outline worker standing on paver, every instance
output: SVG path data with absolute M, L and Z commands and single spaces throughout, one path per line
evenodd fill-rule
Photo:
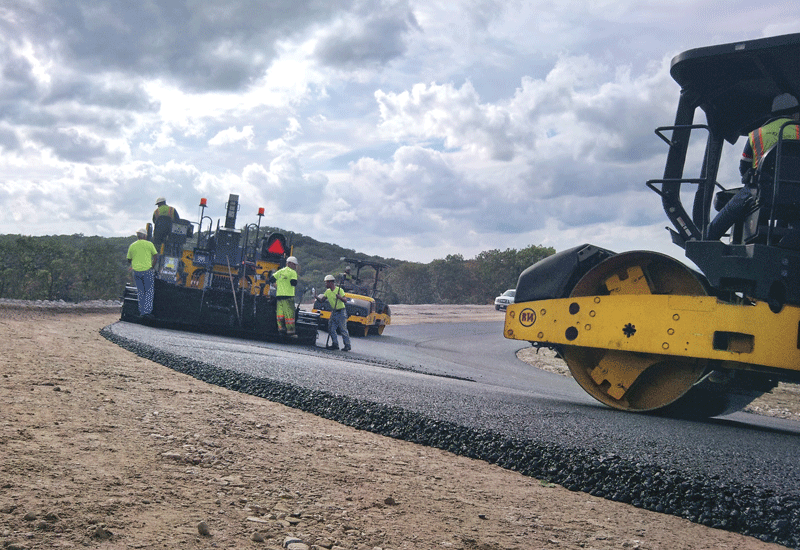
M 291 338 L 296 338 L 295 317 L 295 298 L 298 275 L 296 270 L 298 265 L 297 257 L 291 256 L 286 259 L 286 267 L 278 270 L 270 276 L 269 281 L 276 285 L 276 296 L 277 300 L 276 309 L 276 318 L 279 332 Z
M 171 231 L 173 222 L 181 220 L 176 209 L 166 204 L 166 200 L 163 196 L 156 199 L 156 208 L 152 217 L 154 226 L 153 233 L 153 243 L 159 254 L 164 254 L 162 248 L 166 241 Z
M 127 252 L 127 262 L 133 273 L 134 282 L 137 288 L 138 304 L 140 316 L 145 319 L 152 319 L 152 313 L 154 301 L 154 284 L 155 274 L 154 267 L 157 261 L 157 252 L 152 242 L 146 240 L 146 229 L 139 229 L 136 234 L 138 239 L 130 245 Z

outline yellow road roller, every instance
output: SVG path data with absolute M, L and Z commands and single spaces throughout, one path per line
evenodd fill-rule
M 645 182 L 661 198 L 673 243 L 682 249 L 695 268 L 652 250 L 617 253 L 587 243 L 555 254 L 527 268 L 518 279 L 515 303 L 507 308 L 503 336 L 556 350 L 582 388 L 602 403 L 619 410 L 705 417 L 737 411 L 780 382 L 800 382 L 800 125 L 797 102 L 800 92 L 800 33 L 693 49 L 674 57 L 669 73 L 681 88 L 674 125 L 656 128 L 655 133 L 668 147 L 663 177 Z M 725 147 L 735 146 L 741 152 L 744 136 L 758 162 L 745 159 L 741 184 L 727 188 L 716 180 Z M 691 163 L 688 151 L 705 147 L 701 162 Z M 682 203 L 682 194 L 692 201 L 689 214 Z M 774 143 L 765 137 L 767 128 L 771 129 Z M 705 120 L 694 121 L 700 109 Z

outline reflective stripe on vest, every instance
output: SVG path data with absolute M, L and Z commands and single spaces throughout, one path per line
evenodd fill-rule
M 165 215 L 173 219 L 174 219 L 174 208 L 170 206 L 166 205 L 162 205 L 157 208 L 158 217 L 159 216 L 165 216 Z
M 750 143 L 753 152 L 752 167 L 757 170 L 760 159 L 773 147 L 778 143 L 778 134 L 782 125 L 788 122 L 797 122 L 787 118 L 780 118 L 766 124 L 757 130 L 750 133 L 749 137 Z M 783 139 L 796 140 L 800 140 L 800 126 L 796 124 L 786 126 L 783 130 Z

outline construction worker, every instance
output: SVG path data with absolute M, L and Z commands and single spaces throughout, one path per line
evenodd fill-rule
M 176 209 L 167 205 L 164 197 L 158 197 L 156 200 L 156 208 L 153 214 L 153 221 L 154 225 L 153 236 L 153 243 L 159 254 L 163 253 L 162 247 L 165 243 L 171 231 L 173 222 L 181 220 Z
M 781 128 L 785 123 L 798 120 L 798 100 L 791 94 L 786 93 L 776 96 L 773 101 L 772 110 L 773 118 L 758 129 L 750 133 L 744 149 L 740 163 L 740 172 L 743 177 L 747 177 L 747 172 L 753 172 L 758 169 L 759 164 L 764 155 L 776 145 Z M 783 139 L 800 140 L 800 128 L 796 125 L 790 125 L 783 128 Z
M 326 291 L 318 296 L 319 301 L 327 300 L 331 307 L 331 313 L 328 330 L 331 340 L 331 344 L 325 346 L 327 350 L 339 350 L 337 334 L 337 330 L 341 331 L 344 346 L 341 351 L 350 351 L 351 349 L 349 333 L 347 327 L 347 315 L 345 303 L 351 300 L 346 297 L 343 288 L 335 286 L 335 278 L 331 275 L 327 275 L 324 279 L 326 287 Z
M 137 288 L 139 313 L 142 318 L 151 320 L 152 316 L 154 294 L 154 283 L 155 275 L 154 268 L 157 262 L 157 252 L 152 242 L 146 240 L 146 229 L 139 229 L 136 234 L 138 239 L 130 245 L 127 252 L 127 261 L 133 273 L 134 282 Z
M 355 289 L 355 280 L 351 272 L 351 268 L 349 265 L 345 267 L 345 271 L 340 275 L 340 285 L 347 290 Z
M 297 338 L 295 324 L 295 291 L 298 280 L 297 270 L 298 262 L 296 257 L 291 256 L 286 259 L 286 267 L 278 270 L 273 274 L 269 278 L 270 283 L 274 283 L 276 287 L 276 318 L 279 332 L 291 338 Z
M 766 124 L 751 132 L 745 145 L 739 167 L 744 186 L 722 209 L 708 226 L 706 239 L 718 240 L 738 221 L 744 220 L 747 215 L 756 205 L 757 188 L 760 182 L 754 181 L 756 172 L 763 157 L 777 144 L 781 128 L 786 123 L 800 119 L 798 100 L 790 94 L 784 93 L 775 97 L 772 106 L 773 117 Z M 800 140 L 800 126 L 791 124 L 783 127 L 783 140 Z

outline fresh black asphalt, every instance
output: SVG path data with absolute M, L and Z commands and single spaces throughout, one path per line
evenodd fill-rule
M 741 413 L 699 422 L 613 411 L 594 401 L 571 379 L 531 367 L 517 359 L 514 353 L 526 343 L 503 339 L 501 322 L 423 324 L 387 327 L 383 337 L 353 338 L 353 353 L 324 351 L 326 333 L 321 332 L 315 348 L 174 331 L 121 322 L 104 329 L 106 337 L 141 355 L 206 381 L 287 404 L 352 426 L 478 458 L 577 490 L 683 517 L 702 524 L 732 530 L 791 547 L 800 547 L 800 466 L 797 462 L 800 439 L 800 423 Z

